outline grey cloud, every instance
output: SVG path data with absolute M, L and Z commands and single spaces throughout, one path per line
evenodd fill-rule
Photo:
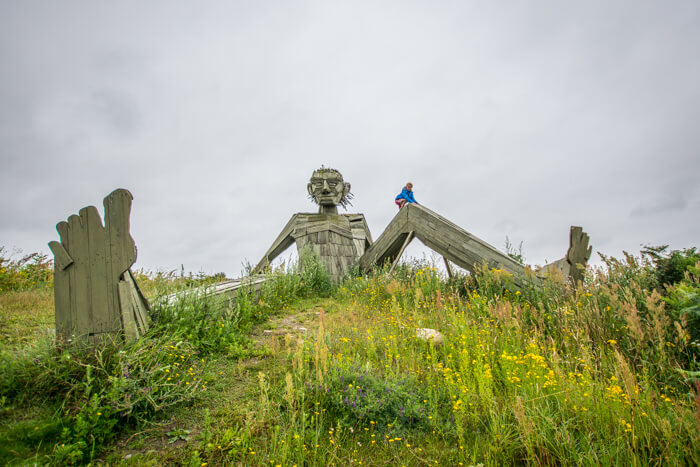
M 0 240 L 33 251 L 55 237 L 54 224 L 88 203 L 100 206 L 103 197 L 118 186 L 130 189 L 135 196 L 131 227 L 139 249 L 139 265 L 151 268 L 186 268 L 238 274 L 243 257 L 255 262 L 294 212 L 314 210 L 303 190 L 310 172 L 322 163 L 341 169 L 356 195 L 350 212 L 364 212 L 376 238 L 395 213 L 392 198 L 407 180 L 415 182 L 417 199 L 500 249 L 506 237 L 523 244 L 528 259 L 538 263 L 559 258 L 565 252 L 569 224 L 584 225 L 594 245 L 612 253 L 654 241 L 685 247 L 698 240 L 700 227 L 691 215 L 700 202 L 693 175 L 698 171 L 700 88 L 700 60 L 698 56 L 700 8 L 696 2 L 530 2 L 523 4 L 488 2 L 199 2 L 20 2 L 0 5 L 0 195 Z
M 677 199 L 668 199 L 658 200 L 648 204 L 640 205 L 634 208 L 629 214 L 633 217 L 649 216 L 661 213 L 665 213 L 673 211 L 684 211 L 688 204 L 685 199 L 675 198 Z

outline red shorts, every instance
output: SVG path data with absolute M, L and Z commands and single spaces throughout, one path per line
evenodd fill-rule
M 403 200 L 401 199 L 396 199 L 395 202 L 395 204 L 398 206 L 399 210 L 402 206 L 401 201 Z

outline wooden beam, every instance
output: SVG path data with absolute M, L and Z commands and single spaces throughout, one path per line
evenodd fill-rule
M 524 267 L 502 252 L 441 216 L 422 205 L 412 204 L 407 204 L 399 212 L 372 246 L 367 249 L 360 261 L 361 268 L 366 270 L 375 265 L 379 264 L 388 258 L 392 259 L 392 271 L 398 258 L 403 252 L 403 246 L 399 251 L 398 256 L 394 256 L 403 235 L 410 232 L 427 246 L 450 261 L 471 272 L 484 261 L 492 268 L 501 268 L 517 276 L 525 271 Z
M 443 258 L 446 268 L 447 273 L 449 278 L 452 278 L 453 276 L 452 268 L 451 267 L 449 261 L 446 257 L 443 256 Z
M 270 265 L 273 260 L 291 246 L 295 241 L 292 233 L 299 224 L 298 220 L 299 214 L 292 215 L 292 217 L 283 229 L 266 253 L 253 270 L 251 274 L 260 274 L 266 267 Z
M 409 232 L 406 228 L 408 217 L 406 209 L 401 209 L 395 217 L 390 222 L 376 241 L 369 245 L 360 259 L 360 268 L 364 270 L 368 270 L 376 265 L 381 265 L 388 258 L 393 258 L 393 253 L 399 249 L 401 235 Z
M 394 260 L 393 259 L 392 265 L 389 271 L 389 274 L 391 274 L 398 263 L 400 259 L 401 256 L 408 245 L 413 240 L 414 236 L 414 231 L 410 231 L 407 236 L 403 244 Z

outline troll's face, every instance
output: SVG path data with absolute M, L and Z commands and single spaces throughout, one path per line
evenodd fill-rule
M 314 171 L 308 184 L 307 189 L 312 200 L 321 206 L 328 206 L 328 207 L 340 205 L 344 206 L 348 203 L 348 199 L 350 192 L 350 184 L 343 181 L 343 176 L 336 170 L 323 168 Z

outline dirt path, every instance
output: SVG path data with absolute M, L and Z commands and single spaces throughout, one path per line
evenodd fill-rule
M 190 444 L 194 443 L 200 450 L 209 430 L 215 432 L 223 426 L 245 425 L 251 421 L 257 409 L 260 390 L 259 373 L 263 372 L 272 381 L 287 371 L 286 350 L 292 341 L 313 336 L 316 331 L 321 308 L 318 304 L 311 303 L 287 313 L 274 316 L 254 329 L 251 336 L 261 354 L 237 360 L 223 356 L 209 363 L 206 377 L 209 381 L 207 390 L 194 405 L 178 408 L 166 418 L 154 422 L 136 433 L 132 433 L 116 442 L 114 449 L 107 453 L 103 460 L 109 462 L 123 462 L 150 465 L 183 463 L 182 454 L 196 450 Z

